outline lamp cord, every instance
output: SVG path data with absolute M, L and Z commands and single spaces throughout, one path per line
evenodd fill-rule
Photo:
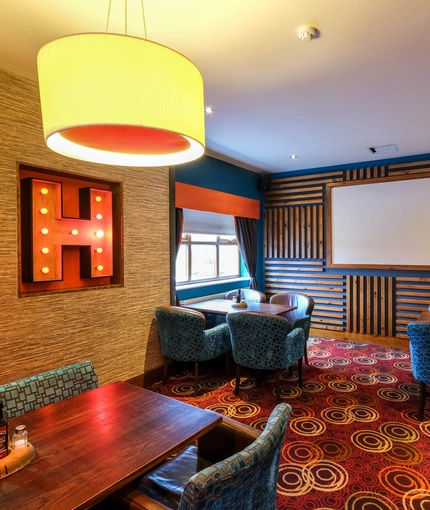
M 125 15 L 124 13 L 125 21 L 125 35 L 127 35 L 127 7 L 128 3 L 127 0 L 124 0 L 124 9 Z
M 147 34 L 146 23 L 144 7 L 143 0 L 141 0 L 141 7 L 143 23 L 144 33 L 144 38 L 147 39 Z M 127 8 L 128 4 L 128 0 L 124 0 L 125 24 L 125 35 L 127 35 L 128 28 L 127 21 L 128 17 Z M 108 33 L 110 21 L 110 17 L 112 0 L 109 0 L 108 12 L 106 26 L 106 33 Z
M 111 5 L 111 1 L 113 0 L 109 0 L 108 12 L 106 26 L 106 33 L 108 33 L 109 24 L 110 20 Z
M 144 8 L 143 0 L 141 0 L 141 5 L 142 15 L 144 30 L 144 38 L 147 39 L 148 39 L 147 35 L 146 22 Z

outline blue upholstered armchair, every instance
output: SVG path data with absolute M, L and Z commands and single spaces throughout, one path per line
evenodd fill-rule
M 420 392 L 419 399 L 418 420 L 422 422 L 424 418 L 425 404 L 427 392 L 426 389 L 426 385 L 430 383 L 430 323 L 418 322 L 408 324 L 407 331 L 410 341 L 410 347 L 412 370 L 414 378 L 419 382 Z
M 284 317 L 268 314 L 252 312 L 228 313 L 226 318 L 230 331 L 233 356 L 236 366 L 236 383 L 235 390 L 236 396 L 239 391 L 241 367 L 271 371 L 275 371 L 276 389 L 276 402 L 280 402 L 280 372 L 289 367 L 298 361 L 299 386 L 302 386 L 302 360 L 304 352 L 305 334 L 302 328 L 297 328 L 291 331 L 290 324 Z
M 241 295 L 247 303 L 262 303 L 266 302 L 266 295 L 258 290 L 246 288 L 241 288 Z M 206 314 L 209 326 L 212 327 L 226 322 L 226 316 L 220 314 L 208 313 Z M 237 297 L 238 289 L 227 292 L 224 296 L 224 299 L 231 300 Z
M 195 381 L 195 396 L 198 392 L 198 362 L 214 359 L 222 355 L 226 355 L 227 371 L 228 369 L 228 355 L 231 351 L 231 344 L 229 331 L 226 324 L 219 325 L 211 329 L 205 330 L 205 316 L 199 312 L 180 307 L 170 306 L 158 306 L 155 311 L 160 336 L 161 350 L 164 357 L 164 368 L 163 383 L 166 383 L 169 360 L 194 363 Z
M 246 302 L 255 302 L 257 303 L 266 302 L 266 295 L 258 290 L 245 288 L 241 288 L 241 296 L 243 296 Z M 238 295 L 238 289 L 227 292 L 223 298 L 231 300 Z
M 304 354 L 305 362 L 308 366 L 307 348 L 306 344 L 309 338 L 311 322 L 311 317 L 314 307 L 314 299 L 306 294 L 294 292 L 282 292 L 272 295 L 269 303 L 291 306 L 295 306 L 295 309 L 282 315 L 290 322 L 292 330 L 298 327 L 304 329 L 305 335 L 305 345 Z
M 181 454 L 157 468 L 152 472 L 115 493 L 107 502 L 113 505 L 104 508 L 144 510 L 158 510 L 172 508 L 180 510 L 203 510 L 207 509 L 228 510 L 276 510 L 276 491 L 281 451 L 285 433 L 291 412 L 291 407 L 287 404 L 279 404 L 272 412 L 263 431 L 259 436 L 256 430 L 246 432 L 252 428 L 228 418 L 223 418 L 223 423 L 199 440 L 199 452 L 201 462 L 205 461 L 206 446 L 212 451 L 209 457 L 218 450 L 225 452 L 224 434 L 226 440 L 232 448 L 245 443 L 240 450 L 228 457 L 214 463 L 209 460 L 209 466 L 196 473 L 196 469 L 189 471 L 181 467 Z M 191 463 L 191 455 L 188 448 L 185 454 L 190 458 L 185 462 L 197 467 L 197 455 Z M 174 496 L 167 488 L 175 487 Z M 249 435 L 249 443 L 245 440 Z M 184 479 L 183 484 L 178 480 Z

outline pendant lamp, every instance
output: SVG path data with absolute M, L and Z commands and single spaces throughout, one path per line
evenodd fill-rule
M 200 72 L 192 62 L 174 50 L 148 40 L 126 35 L 107 33 L 85 33 L 60 38 L 49 43 L 40 49 L 37 60 L 43 126 L 46 143 L 53 151 L 72 158 L 99 163 L 126 166 L 169 166 L 192 161 L 203 155 L 205 146 L 203 81 Z

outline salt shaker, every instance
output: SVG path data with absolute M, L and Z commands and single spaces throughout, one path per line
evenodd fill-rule
M 19 425 L 15 427 L 15 431 L 13 435 L 12 442 L 12 448 L 15 450 L 26 448 L 27 448 L 28 442 L 28 433 L 26 429 L 25 425 Z

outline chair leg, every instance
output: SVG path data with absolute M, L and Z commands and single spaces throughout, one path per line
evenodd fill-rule
M 422 382 L 420 382 L 419 388 L 420 386 L 419 402 L 418 419 L 419 421 L 423 421 L 424 417 L 425 406 L 426 398 L 426 383 Z
M 164 362 L 163 375 L 162 384 L 165 384 L 167 380 L 168 371 L 168 367 L 169 361 L 165 356 L 164 358 Z
M 298 384 L 301 389 L 302 387 L 303 380 L 302 375 L 302 366 L 303 358 L 300 358 L 298 361 Z
M 276 391 L 276 404 L 279 404 L 280 402 L 280 372 L 282 372 L 278 369 L 275 373 Z
M 309 365 L 307 349 L 307 341 L 305 341 L 304 353 L 304 357 L 306 365 Z
M 239 395 L 240 377 L 241 372 L 241 368 L 239 364 L 236 364 L 236 376 L 235 391 L 235 395 L 237 396 Z
M 195 391 L 194 396 L 197 396 L 198 394 L 199 385 L 198 382 L 198 362 L 195 362 Z

